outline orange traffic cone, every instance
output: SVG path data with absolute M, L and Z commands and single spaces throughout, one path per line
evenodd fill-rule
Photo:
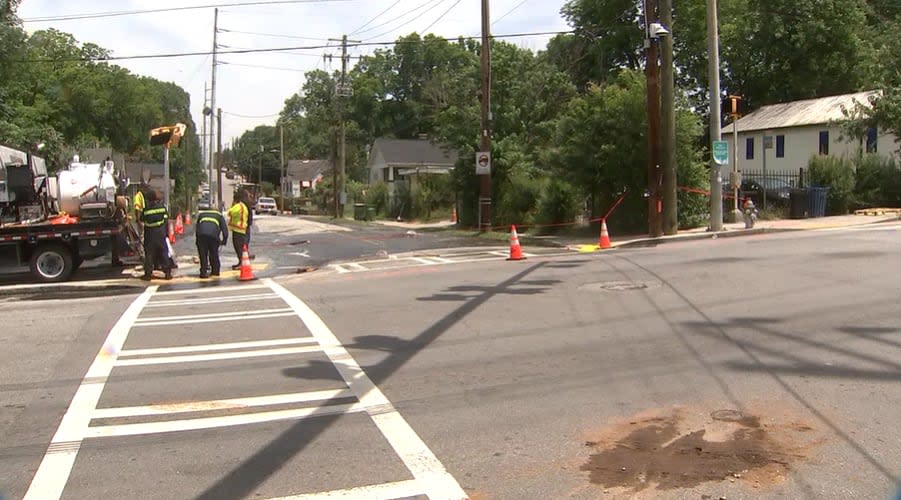
M 249 253 L 246 243 L 243 248 L 241 260 L 239 280 L 242 281 L 251 280 L 255 279 L 251 265 Z
M 181 213 L 179 213 L 176 218 L 175 225 L 175 230 L 176 234 L 181 235 L 185 234 L 184 233 L 184 228 L 183 219 Z
M 174 224 L 170 219 L 168 226 L 168 238 L 171 244 L 175 244 L 176 241 L 174 228 Z
M 515 225 L 511 225 L 511 237 L 510 256 L 507 260 L 515 261 L 518 260 L 524 260 L 525 258 L 523 255 L 521 246 L 519 240 Z
M 600 249 L 607 249 L 611 248 L 611 244 L 605 219 L 601 219 L 601 226 L 599 244 Z
M 186 211 L 184 224 L 187 226 L 193 225 L 192 224 L 190 212 L 187 212 Z
M 452 209 L 451 218 L 450 222 L 452 223 L 456 223 L 457 221 L 457 215 L 456 208 L 455 205 Z

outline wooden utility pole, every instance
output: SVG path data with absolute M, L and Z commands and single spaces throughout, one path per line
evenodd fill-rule
M 285 162 L 284 139 L 284 128 L 283 123 L 279 122 L 280 148 L 279 147 L 280 153 L 281 172 L 280 181 L 280 194 L 282 210 L 286 210 L 285 198 L 286 166 Z
M 344 34 L 340 40 L 334 39 L 329 39 L 332 41 L 340 41 L 342 49 L 341 60 L 341 76 L 336 89 L 336 95 L 338 103 L 339 138 L 338 157 L 339 155 L 339 170 L 340 174 L 336 180 L 336 218 L 343 218 L 344 214 L 344 206 L 346 202 L 346 194 L 345 190 L 346 178 L 346 147 L 345 104 L 344 99 L 353 95 L 353 90 L 352 85 L 348 83 L 346 78 L 348 57 L 347 54 L 347 45 L 349 41 Z M 359 41 L 355 40 L 351 40 L 352 43 L 362 43 Z
M 648 210 L 649 236 L 654 237 L 659 237 L 663 235 L 661 211 L 662 206 L 660 183 L 660 108 L 658 66 L 658 34 L 650 32 L 651 23 L 657 23 L 656 6 L 656 0 L 645 0 L 645 11 L 646 25 L 645 25 L 647 57 L 646 65 L 647 85 L 648 135 L 648 194 Z
M 488 154 L 488 171 L 480 175 L 479 218 L 479 226 L 481 231 L 488 231 L 491 226 L 491 175 L 490 171 L 491 133 L 491 65 L 489 0 L 482 0 L 482 13 L 481 70 L 481 116 L 480 155 Z
M 676 137 L 675 118 L 674 59 L 673 0 L 660 0 L 660 21 L 664 27 L 670 31 L 670 35 L 662 38 L 660 79 L 661 99 L 661 137 L 662 163 L 663 233 L 667 235 L 675 235 L 678 229 Z
M 720 77 L 717 4 L 717 0 L 707 0 L 707 17 L 708 69 L 710 86 L 709 93 L 709 122 L 711 152 L 713 148 L 712 143 L 721 139 Z M 710 165 L 710 181 L 711 185 L 709 230 L 713 232 L 723 231 L 722 181 L 721 167 L 715 160 L 711 153 Z

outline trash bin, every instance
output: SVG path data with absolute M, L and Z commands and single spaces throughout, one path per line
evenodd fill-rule
M 795 188 L 790 191 L 790 204 L 789 215 L 790 219 L 805 219 L 808 215 L 808 190 L 800 188 Z
M 366 220 L 366 205 L 361 203 L 354 203 L 354 220 Z
M 366 216 L 368 221 L 373 221 L 376 217 L 376 207 L 372 205 L 367 205 L 366 208 Z
M 826 212 L 828 191 L 828 188 L 820 187 L 810 187 L 808 190 L 808 212 L 810 217 L 824 217 Z

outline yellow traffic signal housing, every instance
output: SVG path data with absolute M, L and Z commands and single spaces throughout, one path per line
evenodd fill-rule
M 186 125 L 180 123 L 170 126 L 164 126 L 153 129 L 150 132 L 150 145 L 154 146 L 163 145 L 173 147 L 177 147 L 181 138 L 184 134 L 186 130 Z
M 729 97 L 731 104 L 731 114 L 734 116 L 740 115 L 741 111 L 740 106 L 741 96 L 730 95 Z

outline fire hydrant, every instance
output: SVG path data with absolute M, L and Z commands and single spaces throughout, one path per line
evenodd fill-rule
M 742 213 L 745 224 L 745 229 L 750 229 L 754 227 L 756 220 L 758 216 L 758 211 L 755 205 L 751 199 L 747 199 L 743 205 L 743 209 Z

